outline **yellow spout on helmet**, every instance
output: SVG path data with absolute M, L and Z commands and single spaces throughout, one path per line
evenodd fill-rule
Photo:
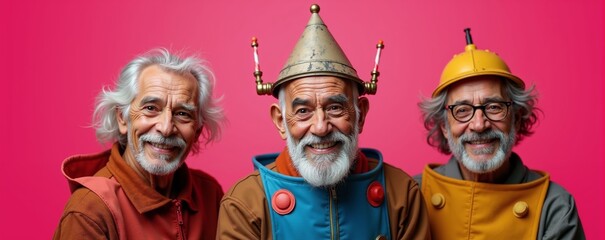
M 487 75 L 498 76 L 502 77 L 511 81 L 524 90 L 525 85 L 522 79 L 512 74 L 506 63 L 495 53 L 491 52 L 488 50 L 478 50 L 476 46 L 473 44 L 469 28 L 465 29 L 467 44 L 465 47 L 465 51 L 459 54 L 455 55 L 445 67 L 442 73 L 439 85 L 437 87 L 431 96 L 435 97 L 438 95 L 445 89 L 452 84 L 471 77 Z

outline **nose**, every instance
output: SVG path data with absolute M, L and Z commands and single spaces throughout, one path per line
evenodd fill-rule
M 491 121 L 485 117 L 484 112 L 482 109 L 476 109 L 476 111 L 472 119 L 470 120 L 469 125 L 470 130 L 471 130 L 475 132 L 482 132 L 491 127 Z
M 165 109 L 159 117 L 158 121 L 155 126 L 156 126 L 157 131 L 166 137 L 171 136 L 174 132 L 176 127 L 173 122 L 173 118 L 172 113 L 169 109 Z
M 331 125 L 326 117 L 326 115 L 323 110 L 324 109 L 320 108 L 316 110 L 314 115 L 312 124 L 310 128 L 310 132 L 316 136 L 322 137 L 327 135 L 330 133 L 331 129 Z

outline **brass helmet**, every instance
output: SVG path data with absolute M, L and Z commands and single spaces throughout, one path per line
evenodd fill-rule
M 356 71 L 342 49 L 336 41 L 319 15 L 320 8 L 318 4 L 313 4 L 310 9 L 311 13 L 311 17 L 304 30 L 282 70 L 281 70 L 275 83 L 263 83 L 261 78 L 262 74 L 258 62 L 258 52 L 257 54 L 258 43 L 256 38 L 252 38 L 252 46 L 254 49 L 256 66 L 254 74 L 256 78 L 257 88 L 258 95 L 272 95 L 277 98 L 280 86 L 289 81 L 305 77 L 314 76 L 332 76 L 347 80 L 353 81 L 359 88 L 360 94 L 375 94 L 377 78 L 379 74 L 377 70 L 380 53 L 384 46 L 381 40 L 377 46 L 378 50 L 371 82 L 365 82 L 359 78 Z
M 472 38 L 470 34 L 470 28 L 466 28 L 465 30 L 467 44 L 464 52 L 461 53 L 454 56 L 445 67 L 442 73 L 439 85 L 437 87 L 433 92 L 432 97 L 435 97 L 443 91 L 447 87 L 456 82 L 475 76 L 490 75 L 500 76 L 512 81 L 518 86 L 523 89 L 526 87 L 522 79 L 512 74 L 506 63 L 495 53 L 491 52 L 488 50 L 477 50 L 476 46 L 472 43 Z

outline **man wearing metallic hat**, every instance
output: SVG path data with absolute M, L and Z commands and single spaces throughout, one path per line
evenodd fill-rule
M 477 50 L 470 37 L 470 29 L 466 29 L 467 41 L 465 52 L 455 56 L 446 66 L 442 74 L 440 83 L 434 91 L 431 99 L 427 99 L 419 104 L 424 117 L 424 125 L 428 131 L 427 142 L 445 154 L 453 154 L 445 165 L 429 164 L 416 179 L 420 183 L 429 213 L 432 237 L 438 239 L 585 239 L 573 196 L 559 185 L 551 181 L 548 173 L 529 169 L 512 149 L 514 145 L 532 133 L 532 127 L 537 120 L 536 96 L 533 86 L 526 90 L 524 81 L 512 74 L 504 61 L 497 55 L 486 50 Z
M 377 71 L 375 66 L 374 81 L 367 83 L 361 80 L 319 16 L 319 7 L 313 4 L 311 19 L 275 84 L 262 83 L 260 70 L 256 67 L 257 91 L 261 94 L 271 94 L 279 99 L 279 104 L 273 104 L 270 109 L 273 121 L 282 138 L 286 140 L 288 146 L 280 153 L 261 155 L 254 158 L 253 163 L 258 170 L 236 183 L 226 194 L 221 203 L 217 239 L 429 239 L 428 221 L 425 206 L 417 183 L 408 175 L 401 170 L 383 162 L 380 152 L 372 149 L 359 149 L 357 145 L 358 135 L 362 130 L 369 107 L 368 99 L 359 95 L 375 92 Z M 258 45 L 254 40 L 253 45 L 255 49 Z M 379 43 L 379 51 L 383 46 Z
M 212 73 L 195 57 L 181 58 L 161 48 L 133 59 L 123 70 L 114 90 L 105 89 L 99 95 L 94 115 L 97 137 L 100 142 L 115 141 L 111 149 L 98 154 L 73 156 L 63 161 L 62 170 L 69 183 L 72 192 L 53 239 L 214 239 L 216 232 L 219 202 L 223 195 L 222 188 L 213 177 L 201 171 L 188 168 L 185 161 L 191 151 L 197 152 L 200 134 L 204 136 L 205 141 L 211 141 L 219 135 L 222 110 L 212 97 L 213 87 Z

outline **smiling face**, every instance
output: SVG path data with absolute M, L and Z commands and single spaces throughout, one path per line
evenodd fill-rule
M 350 83 L 334 77 L 321 76 L 319 77 L 308 77 L 295 80 L 283 86 L 283 102 L 285 106 L 273 105 L 271 111 L 273 120 L 282 137 L 287 140 L 289 152 L 295 166 L 303 178 L 315 186 L 323 186 L 332 185 L 343 179 L 347 175 L 356 156 L 358 134 L 362 129 L 363 124 L 368 108 L 368 103 L 366 98 L 357 99 L 353 93 L 356 89 Z M 356 114 L 355 105 L 357 101 L 360 114 Z
M 447 139 L 450 149 L 454 155 L 463 166 L 463 171 L 468 171 L 479 174 L 492 172 L 500 168 L 510 156 L 515 137 L 515 128 L 513 124 L 513 114 L 509 114 L 503 119 L 499 121 L 492 121 L 486 118 L 483 110 L 477 109 L 471 120 L 465 123 L 462 123 L 454 119 L 450 112 L 447 113 L 447 123 L 442 127 L 442 131 Z M 490 102 L 494 102 L 511 101 L 504 95 L 504 90 L 500 79 L 493 76 L 478 76 L 453 85 L 449 88 L 447 98 L 447 105 L 459 104 L 463 103 L 475 106 L 483 105 Z
M 198 87 L 195 78 L 190 74 L 181 75 L 166 71 L 157 66 L 149 66 L 142 71 L 138 80 L 138 93 L 130 106 L 129 115 L 125 117 L 121 115 L 119 109 L 118 120 L 120 127 L 120 133 L 128 135 L 128 142 L 123 156 L 125 160 L 131 164 L 136 163 L 137 167 L 153 175 L 164 175 L 172 173 L 183 163 L 193 144 L 196 144 L 201 130 L 197 125 L 197 111 Z

